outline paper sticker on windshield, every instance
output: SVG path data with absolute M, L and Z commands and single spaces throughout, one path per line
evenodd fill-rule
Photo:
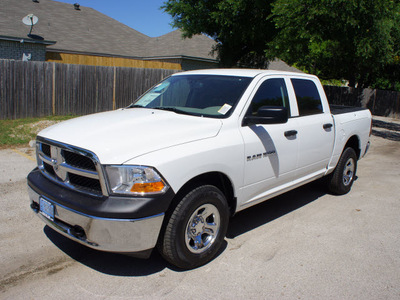
M 225 115 L 232 107 L 232 106 L 228 104 L 224 104 L 218 111 L 218 113 L 223 114 L 221 115 Z
M 155 86 L 151 92 L 156 93 L 161 93 L 165 91 L 167 87 L 168 88 L 170 84 L 170 82 L 161 82 L 161 83 Z
M 135 103 L 138 105 L 145 106 L 152 102 L 155 99 L 161 94 L 158 93 L 149 93 L 145 95 L 144 95 L 140 100 Z

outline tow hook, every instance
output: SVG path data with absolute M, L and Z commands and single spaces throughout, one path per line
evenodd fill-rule
M 31 205 L 30 206 L 32 210 L 36 213 L 38 213 L 40 208 L 38 203 L 32 201 Z
M 68 229 L 69 233 L 70 234 L 79 239 L 85 239 L 86 235 L 84 229 L 81 227 L 77 225 L 74 226 Z

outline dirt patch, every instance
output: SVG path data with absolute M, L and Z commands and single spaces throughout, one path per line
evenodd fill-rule
M 19 141 L 20 146 L 28 146 L 28 142 L 30 147 L 34 145 L 33 141 L 34 141 L 37 134 L 42 130 L 48 127 L 56 124 L 62 122 L 57 120 L 42 120 L 37 122 L 28 124 L 23 124 L 11 129 L 8 134 L 9 138 L 14 139 L 12 140 Z M 6 145 L 0 145 L 0 149 L 10 148 L 10 145 L 4 144 Z
M 0 279 L 0 292 L 3 292 L 10 288 L 18 285 L 22 281 L 36 277 L 39 275 L 43 277 L 52 275 L 57 273 L 62 270 L 72 266 L 75 262 L 67 258 L 63 257 L 52 261 L 47 263 L 47 264 L 39 266 L 35 266 L 31 265 L 27 266 L 22 266 L 12 274 L 7 274 L 4 278 Z
M 9 136 L 14 138 L 14 137 L 22 139 L 26 138 L 30 138 L 33 135 L 37 135 L 37 133 L 44 129 L 48 127 L 56 124 L 60 122 L 62 121 L 60 121 L 59 121 L 42 120 L 35 123 L 20 125 L 13 129 Z
M 30 124 L 29 123 L 29 127 L 36 133 L 37 133 L 42 130 L 48 127 L 56 124 L 61 122 L 63 121 L 55 121 L 47 120 L 43 120 L 38 122 Z

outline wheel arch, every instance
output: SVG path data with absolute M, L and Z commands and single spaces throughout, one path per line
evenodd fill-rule
M 237 201 L 234 195 L 234 188 L 232 182 L 226 174 L 219 172 L 208 172 L 196 176 L 188 181 L 178 190 L 168 208 L 165 215 L 156 246 L 159 252 L 163 255 L 164 243 L 164 238 L 167 229 L 168 223 L 172 216 L 174 211 L 185 196 L 195 189 L 201 186 L 207 185 L 211 185 L 217 188 L 222 192 L 226 199 L 229 210 L 229 214 L 232 215 L 235 213 L 236 209 Z
M 355 152 L 357 156 L 357 159 L 360 159 L 361 153 L 360 139 L 359 138 L 357 135 L 353 135 L 353 136 L 349 138 L 345 145 L 343 149 L 343 151 L 347 148 L 352 148 Z
M 198 175 L 191 179 L 182 186 L 176 194 L 169 209 L 173 209 L 184 195 L 185 195 L 195 188 L 202 185 L 211 185 L 217 187 L 224 195 L 227 201 L 231 216 L 235 213 L 236 210 L 237 200 L 235 196 L 232 182 L 227 175 L 221 172 L 209 172 Z

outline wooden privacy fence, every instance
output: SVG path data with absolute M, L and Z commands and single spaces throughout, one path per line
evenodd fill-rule
M 8 60 L 0 60 L 0 119 L 13 119 L 31 117 L 40 117 L 52 115 L 67 115 L 71 114 L 82 115 L 114 109 L 127 106 L 144 92 L 159 81 L 178 70 L 150 69 L 145 69 L 118 67 L 88 66 L 80 65 L 59 64 L 51 62 L 27 62 Z
M 368 108 L 373 115 L 396 118 L 400 118 L 400 92 L 371 89 L 361 89 L 345 87 L 329 86 L 324 86 L 324 87 L 328 100 L 332 104 L 361 107 Z
M 144 92 L 163 78 L 178 71 L 174 70 L 95 66 L 61 64 L 50 62 L 27 62 L 8 60 L 0 60 L 0 119 L 13 119 L 31 117 L 40 117 L 54 115 L 82 115 L 114 109 L 127 106 Z M 329 101 L 333 104 L 365 107 L 370 109 L 373 115 L 400 118 L 400 92 L 328 86 L 324 86 Z

